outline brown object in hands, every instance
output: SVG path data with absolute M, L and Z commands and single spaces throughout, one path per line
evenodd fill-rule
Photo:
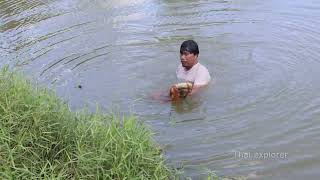
M 180 100 L 179 92 L 178 88 L 174 85 L 172 87 L 171 85 L 170 92 L 170 97 L 172 101 L 176 101 Z
M 192 83 L 179 83 L 174 85 L 170 87 L 170 92 L 169 94 L 172 101 L 178 101 L 182 98 L 185 98 L 192 90 L 192 85 L 193 87 Z

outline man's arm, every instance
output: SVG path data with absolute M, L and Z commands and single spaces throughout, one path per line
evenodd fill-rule
M 192 91 L 187 95 L 190 95 L 197 94 L 200 90 L 207 86 L 208 85 L 193 85 Z

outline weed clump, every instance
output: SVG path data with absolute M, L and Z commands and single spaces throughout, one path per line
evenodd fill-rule
M 94 113 L 82 112 L 71 112 L 67 104 L 57 98 L 55 94 L 48 90 L 35 87 L 27 80 L 16 72 L 9 72 L 8 68 L 2 68 L 0 75 L 0 179 L 169 179 L 171 173 L 165 165 L 159 150 L 152 140 L 150 131 L 142 124 L 137 121 L 135 117 L 129 116 L 121 118 L 111 113 L 105 114 L 98 112 Z

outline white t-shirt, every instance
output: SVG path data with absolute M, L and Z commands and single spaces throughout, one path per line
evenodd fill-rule
M 210 75 L 206 67 L 205 67 L 198 62 L 198 63 L 194 65 L 191 69 L 187 70 L 180 64 L 178 67 L 176 71 L 177 77 L 179 80 L 180 81 L 186 81 L 191 82 L 195 85 L 204 85 L 208 84 L 211 79 Z

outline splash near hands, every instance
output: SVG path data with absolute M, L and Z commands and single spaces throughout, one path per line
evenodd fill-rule
M 183 98 L 184 98 L 190 93 L 191 93 L 193 85 L 192 83 L 186 82 L 184 83 L 179 83 L 175 84 L 170 88 L 169 95 L 172 101 L 178 101 Z

